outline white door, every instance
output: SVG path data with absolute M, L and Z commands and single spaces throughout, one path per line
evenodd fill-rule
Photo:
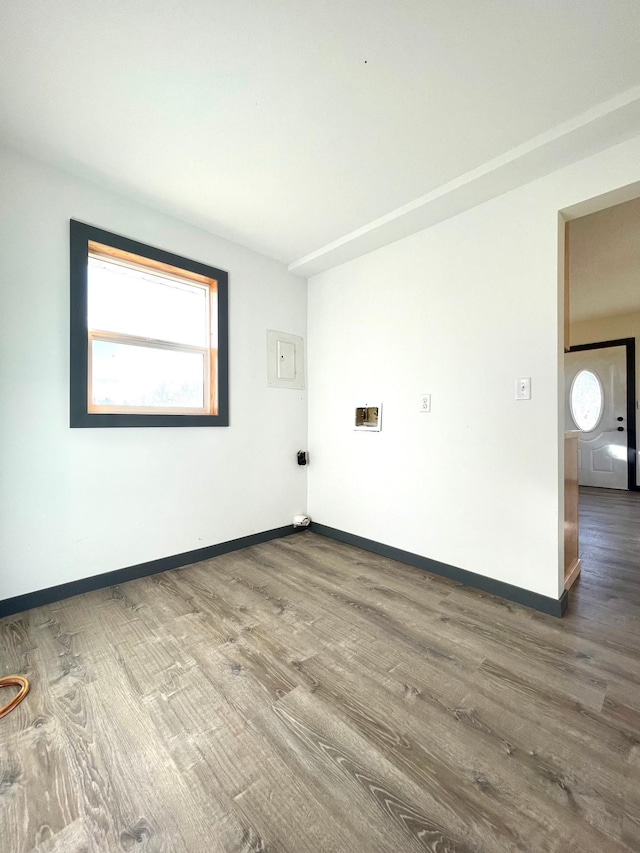
M 583 350 L 565 354 L 565 430 L 580 429 L 578 457 L 579 469 L 579 484 L 617 489 L 628 489 L 626 386 L 626 349 L 623 345 L 606 348 Z

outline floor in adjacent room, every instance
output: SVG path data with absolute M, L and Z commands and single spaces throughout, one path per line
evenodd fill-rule
M 589 490 L 581 492 L 583 570 L 564 620 L 548 617 L 308 532 L 0 620 L 2 674 L 23 674 L 31 679 L 32 691 L 17 709 L 0 721 L 0 837 L 3 851 L 49 853 L 104 851 L 371 853 L 378 851 L 615 853 L 640 849 L 640 495 Z

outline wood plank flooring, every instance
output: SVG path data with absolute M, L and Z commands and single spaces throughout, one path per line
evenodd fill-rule
M 1 672 L 31 678 L 32 691 L 19 708 L 0 722 L 0 847 L 3 853 L 92 853 L 98 851 L 353 853 L 381 851 L 587 853 L 640 852 L 640 494 L 581 490 L 582 576 L 572 590 L 569 614 L 561 621 L 307 532 L 0 620 Z

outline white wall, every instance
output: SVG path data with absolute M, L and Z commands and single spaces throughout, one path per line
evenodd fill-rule
M 297 467 L 295 452 L 305 446 L 307 432 L 306 393 L 267 388 L 265 355 L 267 327 L 306 336 L 306 288 L 304 280 L 288 273 L 282 265 L 136 203 L 9 152 L 0 152 L 0 599 L 289 524 L 294 513 L 306 511 L 306 469 Z M 68 234 L 71 217 L 230 271 L 230 428 L 69 429 L 69 285 Z
M 627 338 L 636 338 L 636 398 L 640 391 L 640 312 L 631 312 L 572 323 L 570 327 L 570 339 L 571 345 L 575 345 Z M 636 433 L 637 431 L 636 447 L 640 449 L 640 418 L 637 411 Z M 640 450 L 637 455 L 638 466 L 636 476 L 636 482 L 640 485 Z M 638 269 L 638 285 L 640 290 L 640 269 Z M 572 279 L 571 287 L 573 291 L 573 279 Z
M 422 232 L 310 279 L 309 293 L 309 513 L 318 522 L 557 598 L 561 589 L 563 495 L 559 408 L 562 356 L 562 308 L 558 301 L 558 211 L 640 179 L 640 141 L 639 137 L 491 201 Z M 354 406 L 379 399 L 383 402 L 383 426 L 380 434 L 364 434 L 351 430 Z M 532 376 L 533 398 L 528 402 L 514 401 L 515 378 Z M 432 393 L 432 414 L 419 413 L 420 394 Z

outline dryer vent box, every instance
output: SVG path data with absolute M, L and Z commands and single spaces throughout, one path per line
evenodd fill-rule
M 354 429 L 360 431 L 380 432 L 381 428 L 382 403 L 375 404 L 366 404 L 355 408 L 355 418 Z
M 298 390 L 304 389 L 304 341 L 302 337 L 278 331 L 267 330 L 267 372 L 268 386 Z

